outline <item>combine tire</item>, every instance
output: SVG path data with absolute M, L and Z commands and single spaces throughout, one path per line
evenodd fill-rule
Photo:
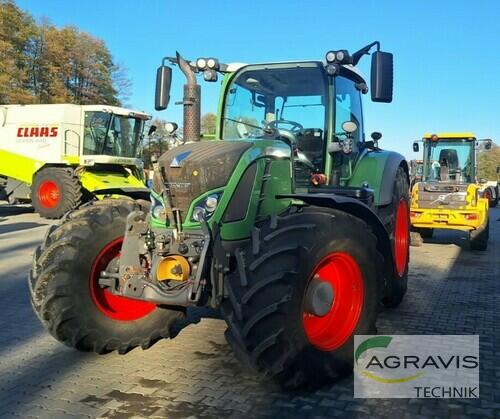
M 60 226 L 50 228 L 42 245 L 35 252 L 32 270 L 29 279 L 32 305 L 39 319 L 54 337 L 65 344 L 82 351 L 92 351 L 98 353 L 106 353 L 116 350 L 120 353 L 125 353 L 137 346 L 146 349 L 162 338 L 169 337 L 170 327 L 177 319 L 184 317 L 183 312 L 161 308 L 151 303 L 112 295 L 109 291 L 101 288 L 98 283 L 100 272 L 117 261 L 126 224 L 126 217 L 134 208 L 134 200 L 112 200 L 98 201 L 68 215 Z
M 407 290 L 409 256 L 410 234 L 409 205 L 409 188 L 407 176 L 403 168 L 399 166 L 394 183 L 392 204 L 387 207 L 386 211 L 389 210 L 389 217 L 387 218 L 386 227 L 389 233 L 393 249 L 393 255 L 395 263 L 393 280 L 389 283 L 389 294 L 384 298 L 383 302 L 386 307 L 397 307 L 402 301 Z
M 82 186 L 72 170 L 67 168 L 45 168 L 36 174 L 31 189 L 31 194 L 32 204 L 36 212 L 43 217 L 53 219 L 61 218 L 65 213 L 76 208 L 81 205 L 82 201 L 83 191 Z
M 284 215 L 260 224 L 254 231 L 251 243 L 235 252 L 236 268 L 228 276 L 226 282 L 228 297 L 220 307 L 227 324 L 226 338 L 237 356 L 242 362 L 273 377 L 285 387 L 294 388 L 307 384 L 317 385 L 351 373 L 353 366 L 353 335 L 358 334 L 372 334 L 377 331 L 375 326 L 383 283 L 383 259 L 376 249 L 377 241 L 369 227 L 360 219 L 340 211 L 309 207 L 298 210 L 294 208 Z M 311 306 L 319 306 L 322 312 L 312 311 Z M 328 288 L 332 292 L 328 298 Z
M 474 230 L 469 233 L 469 240 L 471 249 L 474 250 L 485 251 L 487 248 L 489 237 L 489 218 L 487 218 L 485 222 L 478 229 Z

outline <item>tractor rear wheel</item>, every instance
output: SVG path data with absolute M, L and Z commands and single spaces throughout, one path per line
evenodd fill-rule
M 471 249 L 474 250 L 485 251 L 487 248 L 489 237 L 489 218 L 487 218 L 485 222 L 478 229 L 474 230 L 469 233 L 469 240 Z
M 384 213 L 388 213 L 385 219 L 386 228 L 389 233 L 393 249 L 393 257 L 395 262 L 393 279 L 389 284 L 389 294 L 384 298 L 383 302 L 386 307 L 397 307 L 402 301 L 407 290 L 408 271 L 409 261 L 410 229 L 409 206 L 409 187 L 407 175 L 402 167 L 399 167 L 396 176 L 393 189 L 393 197 L 392 202 L 388 207 L 384 208 Z
M 337 210 L 309 207 L 291 210 L 283 216 L 272 218 L 256 227 L 250 244 L 235 252 L 236 268 L 228 276 L 226 282 L 228 297 L 221 305 L 222 314 L 227 323 L 226 338 L 241 361 L 273 377 L 286 387 L 295 388 L 306 384 L 317 385 L 351 373 L 353 366 L 353 338 L 355 334 L 372 334 L 377 331 L 375 326 L 383 283 L 383 259 L 377 250 L 377 240 L 366 223 L 355 217 Z M 321 312 L 315 311 L 310 307 L 319 307 Z
M 137 346 L 146 349 L 162 338 L 169 337 L 170 327 L 175 321 L 184 317 L 184 312 L 161 308 L 151 303 L 113 295 L 108 290 L 100 288 L 98 281 L 101 272 L 118 263 L 128 213 L 139 206 L 131 200 L 112 199 L 92 203 L 74 213 L 70 213 L 61 225 L 50 228 L 41 247 L 36 250 L 28 284 L 30 289 L 32 306 L 42 323 L 56 339 L 79 350 L 106 353 L 116 350 L 120 353 L 125 353 Z
M 31 189 L 31 196 L 32 204 L 35 210 L 40 216 L 51 219 L 61 218 L 65 213 L 76 208 L 82 204 L 83 188 L 73 170 L 68 168 L 46 168 L 41 170 L 35 175 Z

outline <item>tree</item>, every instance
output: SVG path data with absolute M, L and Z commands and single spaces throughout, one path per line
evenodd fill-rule
M 201 133 L 204 135 L 215 135 L 216 129 L 216 124 L 217 118 L 215 114 L 211 113 L 206 113 L 202 116 L 201 121 Z
M 479 152 L 478 159 L 478 178 L 483 178 L 489 180 L 497 180 L 497 176 L 496 169 L 500 164 L 500 147 L 493 142 L 491 150 L 483 150 Z
M 31 103 L 33 99 L 32 91 L 29 88 L 29 65 L 28 58 L 29 52 L 32 47 L 33 36 L 36 30 L 36 26 L 33 20 L 28 14 L 21 11 L 12 0 L 0 0 L 0 103 Z
M 37 25 L 31 16 L 17 7 L 13 0 L 0 0 L 0 104 L 15 103 L 62 103 L 119 105 L 130 98 L 131 84 L 125 67 L 114 62 L 111 54 L 103 41 L 72 26 L 58 28 L 46 20 Z

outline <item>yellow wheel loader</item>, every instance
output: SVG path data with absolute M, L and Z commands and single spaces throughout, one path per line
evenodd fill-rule
M 427 134 L 422 138 L 423 148 L 423 172 L 421 181 L 414 184 L 411 193 L 411 201 L 410 216 L 412 229 L 424 238 L 431 238 L 434 229 L 447 229 L 467 231 L 469 235 L 471 250 L 486 250 L 489 236 L 488 199 L 482 197 L 480 190 L 481 186 L 477 179 L 477 151 L 481 146 L 488 151 L 491 147 L 491 140 L 477 140 L 473 133 L 451 133 Z M 419 142 L 414 142 L 413 149 L 416 153 L 420 150 Z

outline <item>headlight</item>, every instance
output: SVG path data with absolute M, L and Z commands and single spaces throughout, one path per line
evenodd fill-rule
M 163 222 L 167 221 L 166 220 L 166 213 L 165 208 L 162 201 L 160 200 L 152 194 L 151 195 L 151 213 L 152 217 Z
M 193 220 L 198 222 L 203 219 L 208 220 L 212 216 L 216 209 L 220 200 L 222 193 L 217 193 L 211 194 L 203 199 L 197 202 L 193 210 L 192 217 Z

